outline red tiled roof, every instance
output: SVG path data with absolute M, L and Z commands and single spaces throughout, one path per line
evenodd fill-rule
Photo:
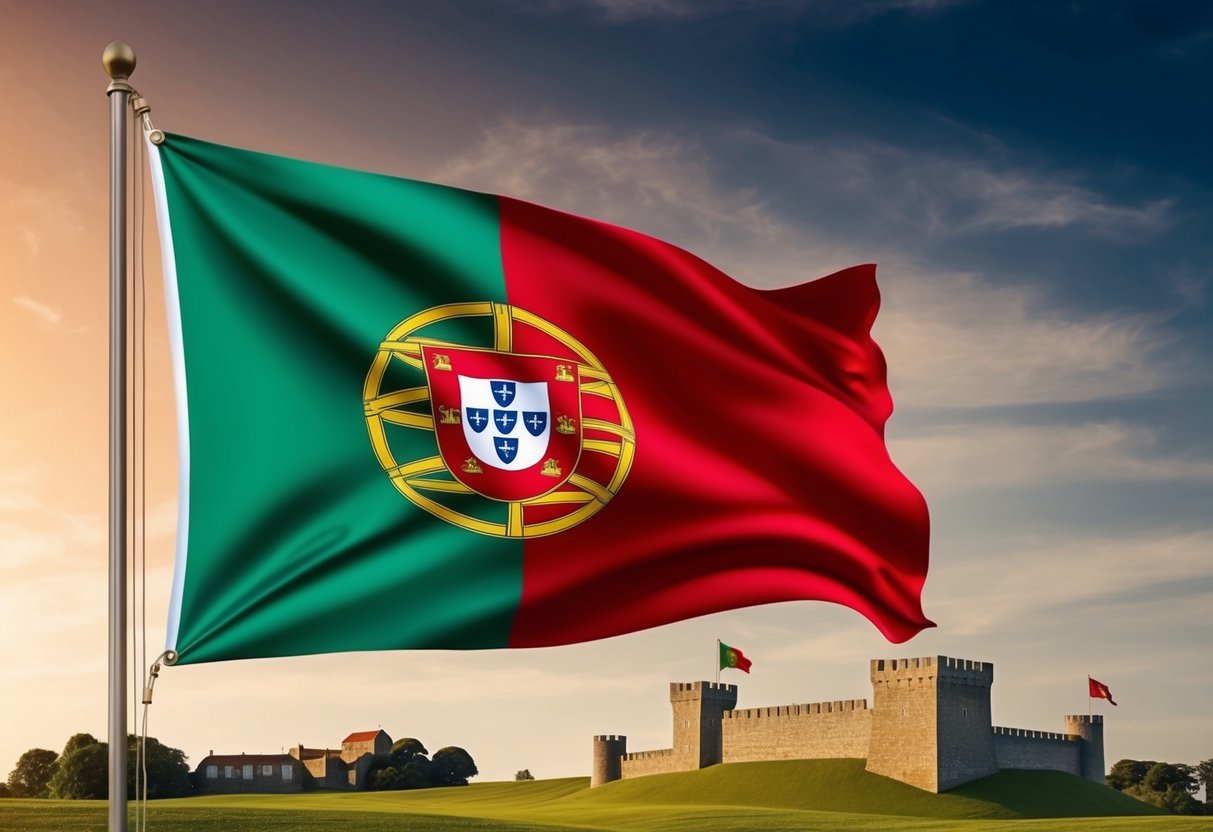
M 374 740 L 379 734 L 384 733 L 381 729 L 373 731 L 355 732 L 346 737 L 343 741 L 343 744 L 350 743 L 368 742 Z

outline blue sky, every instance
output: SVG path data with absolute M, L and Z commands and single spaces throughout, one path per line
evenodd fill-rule
M 0 654 L 5 659 L 0 769 L 33 744 L 56 748 L 75 730 L 104 733 L 104 599 L 105 109 L 98 55 L 111 38 L 132 42 L 141 60 L 133 81 L 150 99 L 158 126 L 214 141 L 518 196 L 638 228 L 687 247 L 752 285 L 787 285 L 860 262 L 878 262 L 884 305 L 875 333 L 886 353 L 897 410 L 888 428 L 892 456 L 928 497 L 934 527 L 925 609 L 941 626 L 902 646 L 888 645 L 857 613 L 816 603 L 741 610 L 590 645 L 522 652 L 345 655 L 174 668 L 160 682 L 152 733 L 198 760 L 208 751 L 268 751 L 300 741 L 316 746 L 380 724 L 394 735 L 468 747 L 491 779 L 528 767 L 540 777 L 586 773 L 592 733 L 628 733 L 636 750 L 669 743 L 665 682 L 707 677 L 716 637 L 743 648 L 756 666 L 741 682 L 741 707 L 869 696 L 868 658 L 944 654 L 995 662 L 995 723 L 1060 731 L 1062 714 L 1082 712 L 1087 673 L 1109 684 L 1121 706 L 1108 712 L 1107 755 L 1195 762 L 1213 756 L 1213 721 L 1205 713 L 1213 619 L 1213 392 L 1211 132 L 1213 9 L 1202 3 L 990 3 L 938 0 L 734 2 L 667 0 L 319 4 L 222 2 L 192 8 L 128 2 L 111 11 L 59 2 L 33 8 L 2 0 L 0 77 L 9 108 L 29 120 L 0 139 L 0 381 L 25 405 L 0 413 Z M 158 289 L 151 290 L 149 327 L 149 639 L 161 639 L 176 498 L 171 398 Z M 331 682 L 357 678 L 358 698 Z M 56 609 L 34 633 L 22 623 Z

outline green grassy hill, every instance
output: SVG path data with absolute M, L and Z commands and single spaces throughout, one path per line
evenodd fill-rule
M 938 796 L 864 770 L 864 760 L 800 760 L 730 764 L 692 772 L 647 777 L 614 783 L 570 797 L 572 801 L 660 805 L 684 804 L 758 806 L 825 811 L 955 819 L 1129 816 L 1160 815 L 1161 811 L 1110 789 L 1069 774 L 1043 771 L 1005 771 Z
M 837 832 L 1202 832 L 1213 832 L 1213 818 L 1181 818 L 1156 814 L 1156 810 L 1120 794 L 1072 776 L 1051 772 L 1008 771 L 939 796 L 864 771 L 862 760 L 751 763 L 719 766 L 701 771 L 649 777 L 588 789 L 588 778 L 477 784 L 468 787 L 405 792 L 314 792 L 295 795 L 208 796 L 152 802 L 149 811 L 150 828 L 160 832 L 259 832 L 265 830 L 387 832 L 574 832 L 706 832 L 790 832 L 810 829 Z M 66 829 L 103 832 L 106 806 L 100 802 L 0 800 L 0 832 L 46 832 Z

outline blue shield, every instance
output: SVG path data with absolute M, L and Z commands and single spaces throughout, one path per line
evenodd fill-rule
M 537 437 L 541 435 L 546 428 L 548 420 L 548 412 L 542 412 L 523 411 L 523 423 L 529 433 L 533 436 Z
M 482 433 L 490 421 L 487 408 L 470 408 L 465 408 L 465 418 L 467 423 L 475 433 Z
M 494 440 L 494 447 L 498 456 L 503 462 L 507 464 L 513 461 L 517 454 L 518 450 L 518 439 L 512 438 L 501 437 Z
M 508 407 L 513 401 L 516 395 L 516 382 L 512 381 L 495 380 L 491 382 L 490 387 L 493 397 L 501 407 Z
M 502 434 L 507 434 L 511 433 L 517 421 L 517 411 L 501 410 L 494 409 L 493 414 L 493 418 L 498 430 Z

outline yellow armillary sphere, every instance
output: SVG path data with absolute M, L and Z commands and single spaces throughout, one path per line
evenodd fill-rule
M 621 393 L 604 366 L 585 346 L 561 328 L 517 306 L 485 301 L 438 306 L 413 314 L 394 327 L 382 341 L 365 380 L 363 398 L 369 438 L 377 460 L 400 493 L 417 506 L 450 523 L 480 534 L 510 538 L 541 537 L 569 529 L 599 512 L 622 487 L 635 457 L 636 435 Z M 449 338 L 450 330 L 475 331 L 478 323 L 485 343 L 460 343 Z

